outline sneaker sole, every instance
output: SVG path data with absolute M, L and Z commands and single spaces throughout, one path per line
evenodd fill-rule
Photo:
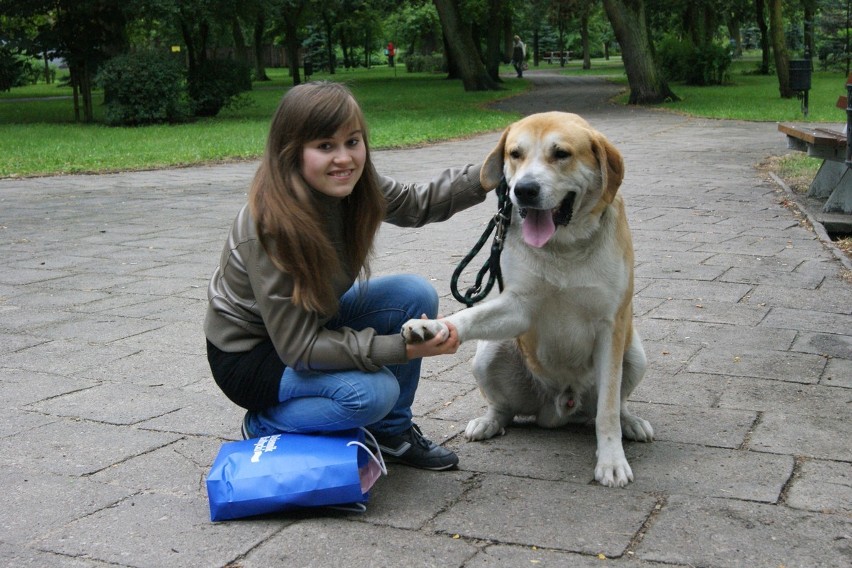
M 392 463 L 404 465 L 415 468 L 431 471 L 444 471 L 458 467 L 458 463 L 446 464 L 448 465 L 430 467 L 416 464 L 398 457 L 391 454 L 385 454 L 383 451 L 383 458 L 386 463 Z

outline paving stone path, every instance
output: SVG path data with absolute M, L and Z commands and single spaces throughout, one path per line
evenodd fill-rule
M 223 440 L 237 439 L 242 412 L 223 397 L 208 374 L 202 329 L 207 281 L 234 215 L 243 202 L 256 162 L 109 175 L 0 180 L 0 391 L 5 410 L 0 420 L 0 461 L 5 499 L 0 511 L 0 564 L 12 566 L 134 567 L 403 566 L 477 567 L 508 566 L 848 567 L 852 551 L 852 287 L 837 256 L 782 203 L 785 195 L 755 168 L 767 156 L 787 152 L 774 124 L 700 119 L 608 103 L 618 88 L 594 78 L 563 78 L 530 72 L 534 89 L 499 106 L 524 114 L 550 109 L 581 113 L 620 148 L 626 159 L 625 195 L 636 248 L 636 318 L 650 361 L 649 373 L 632 397 L 634 408 L 653 423 L 658 438 L 652 444 L 625 444 L 637 481 L 625 489 L 602 488 L 593 482 L 594 432 L 589 428 L 541 429 L 519 424 L 502 437 L 482 443 L 464 443 L 460 432 L 485 407 L 468 369 L 475 345 L 465 345 L 456 356 L 427 360 L 414 411 L 425 433 L 459 452 L 461 468 L 436 474 L 395 466 L 376 485 L 367 514 L 313 513 L 211 524 L 203 478 Z M 449 279 L 458 261 L 476 241 L 496 206 L 494 198 L 445 222 L 414 230 L 383 227 L 374 273 L 412 271 L 429 277 L 441 295 L 445 314 L 461 308 L 450 295 Z M 425 181 L 445 166 L 481 161 L 499 139 L 495 133 L 412 150 L 375 152 L 379 170 L 405 181 Z

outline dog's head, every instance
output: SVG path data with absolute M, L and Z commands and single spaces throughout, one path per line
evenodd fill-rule
M 484 187 L 495 187 L 504 174 L 508 184 L 511 199 L 523 221 L 522 232 L 526 243 L 534 247 L 542 247 L 555 235 L 560 227 L 602 214 L 606 206 L 614 200 L 624 174 L 624 166 L 621 154 L 602 134 L 591 128 L 585 120 L 574 114 L 559 112 L 550 112 L 531 115 L 511 125 L 504 131 L 498 144 L 486 159 L 479 176 Z

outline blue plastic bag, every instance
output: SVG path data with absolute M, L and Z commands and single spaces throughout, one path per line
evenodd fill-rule
M 353 429 L 333 433 L 319 434 L 300 434 L 288 433 L 223 444 L 209 472 L 206 482 L 212 521 L 219 521 L 288 510 L 301 507 L 334 506 L 364 510 L 369 497 L 369 490 L 381 473 L 387 473 L 379 451 L 377 457 L 364 445 L 365 435 L 363 429 Z

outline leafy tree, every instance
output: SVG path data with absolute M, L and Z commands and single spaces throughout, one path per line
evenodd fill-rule
M 459 0 L 433 0 L 438 12 L 441 22 L 450 73 L 457 72 L 465 91 L 499 90 L 499 84 L 493 80 L 486 70 L 480 57 L 478 47 L 473 37 L 470 22 L 463 18 Z
M 93 79 L 100 65 L 109 58 L 127 50 L 126 16 L 128 5 L 107 0 L 0 0 L 0 12 L 8 17 L 18 18 L 20 22 L 31 22 L 38 31 L 30 39 L 40 52 L 32 55 L 43 55 L 49 52 L 51 56 L 63 58 L 68 65 L 74 101 L 75 118 L 80 121 L 82 109 L 83 121 L 93 120 L 92 95 Z
M 779 90 L 781 98 L 792 98 L 796 93 L 790 88 L 789 57 L 785 42 L 783 8 L 783 0 L 768 0 L 769 22 L 769 32 L 779 86 Z
M 442 41 L 441 23 L 434 5 L 431 1 L 405 2 L 396 10 L 392 11 L 386 19 L 384 27 L 389 38 L 394 38 L 398 47 L 403 48 L 407 55 L 428 55 L 439 51 Z
M 578 0 L 555 0 L 550 3 L 550 20 L 557 30 L 558 38 L 557 50 L 564 54 L 566 47 L 566 31 L 569 24 L 570 18 L 574 10 L 578 9 Z M 565 61 L 564 56 L 560 58 L 560 65 L 564 67 Z
M 760 43 L 762 58 L 759 70 L 761 74 L 768 75 L 770 71 L 771 43 L 770 40 L 769 27 L 766 20 L 766 11 L 765 0 L 755 0 L 755 16 L 760 33 Z
M 816 18 L 816 27 L 819 31 L 820 40 L 815 48 L 817 56 L 825 69 L 832 68 L 843 69 L 847 76 L 850 71 L 850 58 L 852 58 L 852 44 L 850 44 L 850 32 L 852 32 L 852 23 L 849 18 L 852 14 L 852 0 L 847 0 L 842 4 L 834 0 L 822 0 L 818 5 L 818 10 Z
M 630 89 L 629 104 L 650 104 L 679 99 L 671 90 L 655 64 L 654 53 L 646 18 L 644 0 L 603 0 L 603 4 L 614 31 L 622 50 L 622 55 Z

